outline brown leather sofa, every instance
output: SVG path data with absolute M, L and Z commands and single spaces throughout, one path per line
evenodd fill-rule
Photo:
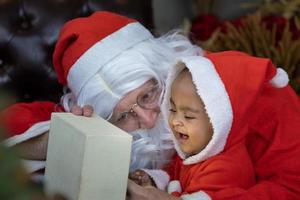
M 0 93 L 5 92 L 10 97 L 14 97 L 16 102 L 30 102 L 36 100 L 49 100 L 58 102 L 62 92 L 62 88 L 57 82 L 56 76 L 52 64 L 52 55 L 59 31 L 61 27 L 66 21 L 79 16 L 86 16 L 97 10 L 107 10 L 112 11 L 135 18 L 145 25 L 148 29 L 152 29 L 152 21 L 151 0 L 95 0 L 91 1 L 83 0 L 0 0 Z

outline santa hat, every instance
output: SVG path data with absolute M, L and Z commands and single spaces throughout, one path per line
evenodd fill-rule
M 54 51 L 53 60 L 54 66 L 60 83 L 68 86 L 75 95 L 78 96 L 79 92 L 89 79 L 101 69 L 101 67 L 120 54 L 124 51 L 147 39 L 153 38 L 152 34 L 138 22 L 130 18 L 112 13 L 103 11 L 101 12 L 96 12 L 92 15 L 88 17 L 74 19 L 65 24 L 62 29 Z M 107 86 L 106 90 L 110 90 Z
M 199 153 L 189 157 L 182 152 L 174 136 L 173 138 L 176 149 L 180 157 L 184 160 L 184 164 L 188 165 L 203 161 L 238 143 L 243 141 L 247 133 L 247 117 L 251 112 L 251 107 L 261 92 L 263 87 L 271 87 L 280 88 L 285 87 L 288 83 L 288 77 L 285 71 L 275 67 L 269 59 L 253 57 L 243 53 L 234 51 L 226 51 L 228 52 L 212 53 L 208 54 L 204 57 L 197 56 L 181 58 L 176 66 L 172 69 L 167 78 L 166 91 L 162 109 L 164 116 L 168 118 L 170 105 L 169 101 L 170 97 L 170 89 L 173 82 L 180 72 L 186 67 L 190 72 L 197 91 L 203 102 L 213 128 L 213 134 L 212 138 L 206 147 Z
M 118 76 L 127 74 L 130 77 L 129 72 L 137 70 L 138 66 L 123 66 L 123 70 L 110 67 L 114 61 L 126 52 L 132 49 L 139 44 L 153 38 L 152 34 L 137 21 L 120 15 L 108 12 L 96 12 L 88 17 L 78 18 L 67 22 L 63 27 L 60 33 L 55 49 L 53 57 L 54 67 L 58 76 L 58 80 L 61 84 L 66 85 L 71 89 L 72 95 L 65 95 L 63 101 L 65 109 L 68 110 L 70 105 L 69 99 L 71 99 L 71 103 L 75 103 L 81 106 L 89 104 L 93 106 L 96 113 L 104 118 L 108 119 L 111 116 L 113 108 L 124 94 L 118 89 L 118 93 L 115 92 L 116 88 L 111 86 L 113 81 Z M 136 88 L 141 85 L 146 81 L 141 77 L 137 77 L 135 82 Z M 133 84 L 132 81 L 126 85 L 123 81 L 124 88 L 122 92 L 128 92 L 128 85 Z M 131 87 L 130 90 L 135 89 Z

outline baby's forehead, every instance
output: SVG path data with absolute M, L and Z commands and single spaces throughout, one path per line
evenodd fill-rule
M 192 75 L 188 68 L 185 67 L 182 71 L 180 71 L 176 77 L 173 82 L 173 84 L 176 82 L 187 81 L 185 80 L 190 80 L 192 79 Z

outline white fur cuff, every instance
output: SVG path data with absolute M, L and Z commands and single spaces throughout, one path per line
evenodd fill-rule
M 178 192 L 181 193 L 182 191 L 182 189 L 179 181 L 178 180 L 174 180 L 170 182 L 167 189 L 167 192 L 170 194 L 174 192 Z
M 210 196 L 206 193 L 204 191 L 200 191 L 198 192 L 194 192 L 196 193 L 182 195 L 181 198 L 183 200 L 212 200 Z
M 161 170 L 155 170 L 145 169 L 141 169 L 144 171 L 152 178 L 155 183 L 157 187 L 158 188 L 162 190 L 165 190 L 167 185 L 168 185 L 170 178 L 169 176 L 165 171 Z

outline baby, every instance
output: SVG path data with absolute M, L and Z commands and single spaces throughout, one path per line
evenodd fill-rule
M 140 185 L 145 186 L 155 186 L 160 189 L 166 189 L 169 194 L 182 199 L 213 199 L 237 197 L 255 184 L 254 168 L 244 142 L 248 132 L 248 119 L 253 113 L 253 108 L 256 99 L 260 94 L 262 88 L 267 86 L 278 88 L 286 86 L 288 82 L 287 74 L 281 69 L 277 69 L 272 65 L 266 63 L 267 59 L 252 57 L 240 52 L 229 51 L 209 54 L 204 57 L 195 56 L 182 58 L 170 73 L 167 80 L 166 91 L 162 109 L 164 114 L 168 120 L 169 126 L 173 133 L 173 138 L 177 154 L 171 164 L 163 171 L 142 169 L 130 174 L 130 178 Z

